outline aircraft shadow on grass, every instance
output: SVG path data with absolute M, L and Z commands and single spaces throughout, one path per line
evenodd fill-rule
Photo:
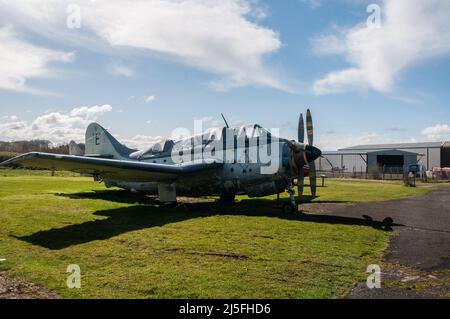
M 52 250 L 58 250 L 98 240 L 105 240 L 127 232 L 150 228 L 197 218 L 221 215 L 229 215 L 257 217 L 270 217 L 302 222 L 308 222 L 334 224 L 367 226 L 386 231 L 391 231 L 393 226 L 404 226 L 399 224 L 395 224 L 391 218 L 387 218 L 383 221 L 375 221 L 369 216 L 364 215 L 360 218 L 312 214 L 299 214 L 285 215 L 277 208 L 273 206 L 275 201 L 263 200 L 245 200 L 231 205 L 223 204 L 214 201 L 204 202 L 185 203 L 175 208 L 159 207 L 157 199 L 136 194 L 130 194 L 123 191 L 99 191 L 92 192 L 58 195 L 76 199 L 100 199 L 124 203 L 137 204 L 133 206 L 107 210 L 97 211 L 94 215 L 107 217 L 107 218 L 38 232 L 30 235 L 15 238 Z

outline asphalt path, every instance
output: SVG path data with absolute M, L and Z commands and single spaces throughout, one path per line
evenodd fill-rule
M 402 200 L 370 203 L 346 204 L 323 204 L 320 214 L 325 215 L 361 219 L 373 221 L 376 226 L 383 221 L 387 222 L 395 233 L 391 238 L 384 258 L 384 262 L 394 265 L 416 269 L 429 278 L 435 278 L 431 274 L 441 270 L 450 269 L 450 187 L 447 185 L 439 187 L 426 195 Z M 417 293 L 413 291 L 404 289 L 367 289 L 365 283 L 361 283 L 350 293 L 349 298 L 422 298 L 444 296 L 450 292 L 450 287 L 439 286 L 440 291 L 432 295 Z M 316 208 L 311 204 L 305 208 L 306 214 L 311 208 L 311 214 Z M 442 280 L 448 282 L 448 276 Z M 408 278 L 401 280 L 406 282 Z M 416 276 L 419 281 L 420 276 Z

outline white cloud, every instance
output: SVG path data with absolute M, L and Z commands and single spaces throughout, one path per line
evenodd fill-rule
M 45 93 L 44 91 L 31 87 L 26 83 L 28 79 L 37 78 L 46 78 L 55 76 L 56 72 L 50 68 L 50 64 L 54 62 L 71 62 L 74 54 L 65 52 L 51 50 L 36 46 L 22 40 L 14 33 L 11 27 L 2 27 L 0 30 L 0 89 L 40 94 Z
M 74 117 L 79 117 L 88 120 L 92 120 L 96 118 L 100 114 L 106 113 L 112 111 L 112 106 L 106 104 L 101 106 L 98 105 L 90 107 L 85 106 L 72 109 L 69 114 Z
M 381 28 L 368 27 L 365 22 L 352 28 L 337 31 L 335 35 L 326 35 L 315 39 L 313 43 L 317 53 L 343 55 L 350 65 L 348 68 L 331 72 L 315 82 L 313 89 L 316 94 L 325 94 L 336 93 L 354 89 L 371 89 L 382 92 L 391 91 L 400 73 L 409 67 L 424 60 L 450 55 L 450 2 L 446 0 L 384 0 L 382 8 L 382 21 Z
M 151 146 L 160 141 L 164 139 L 163 137 L 159 136 L 156 137 L 144 135 L 137 135 L 131 138 L 120 138 L 119 136 L 118 140 L 123 144 L 127 145 L 128 147 L 137 149 L 142 150 L 150 148 Z
M 448 124 L 437 124 L 437 125 L 425 128 L 422 132 L 422 135 L 427 136 L 425 137 L 429 140 L 450 140 L 450 128 Z
M 156 0 L 117 0 L 99 1 L 81 0 L 77 1 L 82 7 L 82 30 L 67 30 L 65 18 L 67 6 L 72 0 L 36 0 L 32 1 L 12 1 L 0 9 L 2 16 L 14 22 L 61 41 L 82 42 L 87 47 L 98 49 L 103 42 L 115 48 L 134 48 L 153 56 L 158 53 L 177 61 L 220 76 L 212 84 L 215 89 L 225 90 L 235 87 L 249 85 L 271 87 L 284 90 L 289 90 L 288 86 L 281 82 L 265 64 L 263 59 L 268 55 L 274 53 L 281 47 L 281 42 L 277 33 L 270 29 L 259 24 L 251 18 L 255 16 L 263 19 L 264 11 L 255 0 L 174 0 L 170 1 Z
M 156 97 L 153 95 L 146 97 L 145 100 L 146 103 L 150 103 L 156 100 Z
M 2 116 L 2 121 L 17 121 L 18 119 L 19 118 L 15 115 L 11 115 L 13 116 Z
M 0 140 L 12 141 L 17 140 L 44 139 L 49 140 L 54 143 L 68 142 L 72 140 L 79 142 L 83 142 L 86 128 L 91 122 L 96 121 L 101 115 L 112 111 L 111 105 L 97 105 L 90 107 L 83 106 L 75 108 L 69 111 L 63 112 L 52 112 L 39 116 L 30 122 L 20 120 L 16 117 L 12 117 L 6 122 L 0 122 Z
M 115 62 L 111 62 L 107 67 L 108 72 L 112 74 L 112 75 L 116 75 L 128 77 L 131 77 L 135 75 L 135 71 L 129 67 L 120 63 Z
M 86 129 L 89 124 L 98 120 L 102 115 L 112 111 L 112 106 L 107 105 L 83 106 L 74 108 L 68 111 L 63 111 L 46 113 L 29 122 L 20 120 L 17 116 L 4 116 L 0 118 L 0 141 L 11 141 L 41 139 L 48 140 L 54 143 L 67 143 L 72 140 L 84 143 Z M 163 137 L 159 136 L 154 137 L 145 135 L 139 135 L 129 138 L 121 138 L 118 134 L 116 136 L 120 142 L 132 148 L 145 149 L 157 142 L 163 140 Z

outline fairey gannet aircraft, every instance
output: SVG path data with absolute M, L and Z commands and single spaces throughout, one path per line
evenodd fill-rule
M 260 197 L 289 191 L 291 202 L 282 206 L 286 214 L 297 210 L 294 194 L 293 180 L 297 178 L 299 197 L 303 192 L 304 175 L 309 174 L 312 196 L 316 195 L 316 171 L 314 161 L 321 156 L 321 151 L 313 145 L 313 127 L 311 113 L 308 109 L 306 117 L 308 144 L 304 143 L 304 121 L 301 113 L 298 128 L 298 141 L 280 138 L 258 125 L 252 125 L 230 128 L 227 123 L 225 127 L 209 129 L 202 134 L 178 140 L 166 140 L 156 144 L 146 150 L 133 150 L 119 143 L 107 130 L 95 123 L 88 126 L 86 133 L 86 149 L 84 154 L 72 142 L 70 146 L 71 155 L 61 155 L 33 152 L 16 157 L 0 164 L 4 166 L 12 164 L 30 167 L 70 171 L 92 176 L 96 181 L 103 181 L 107 187 L 118 187 L 132 191 L 158 195 L 161 202 L 167 204 L 175 204 L 177 195 L 190 196 L 220 196 L 222 201 L 233 202 L 236 194 L 245 194 L 251 197 Z

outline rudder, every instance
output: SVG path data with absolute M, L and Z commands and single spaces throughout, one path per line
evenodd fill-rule
M 85 142 L 86 148 L 85 152 L 86 156 L 94 156 L 112 158 L 119 159 L 123 158 L 127 158 L 131 153 L 137 151 L 127 147 L 123 145 L 119 142 L 105 129 L 97 123 L 93 123 L 88 126 L 86 133 Z

